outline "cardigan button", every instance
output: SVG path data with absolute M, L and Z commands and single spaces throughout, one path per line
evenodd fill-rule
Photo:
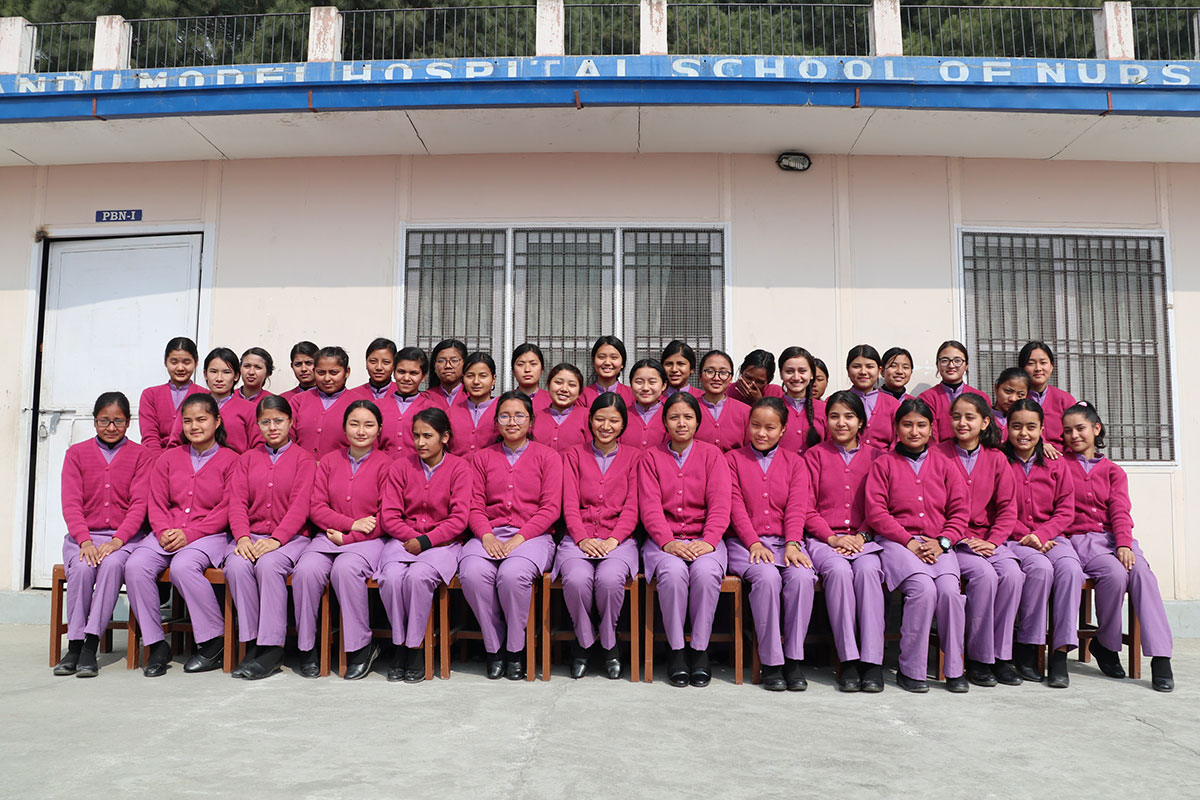
M 845 525 L 850 525 L 850 521 L 851 520 L 847 519 L 843 521 Z
M 188 507 L 184 509 L 184 513 L 186 514 L 190 514 L 191 510 L 190 507 Z

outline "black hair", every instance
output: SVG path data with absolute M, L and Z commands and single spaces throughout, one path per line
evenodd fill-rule
M 99 395 L 95 402 L 93 409 L 93 418 L 97 417 L 102 410 L 107 407 L 116 404 L 128 420 L 131 416 L 131 410 L 129 401 L 125 394 L 119 391 L 108 391 Z
M 693 372 L 696 371 L 698 365 L 696 353 L 692 347 L 681 340 L 675 339 L 670 342 L 663 350 L 661 360 L 664 363 L 670 357 L 674 355 L 682 355 L 689 364 Z
M 383 420 L 381 411 L 373 401 L 365 399 L 358 399 L 349 404 L 343 416 L 343 429 L 347 423 L 351 414 L 355 411 L 361 409 L 366 409 L 374 416 L 379 426 L 382 427 Z
M 1065 423 L 1066 417 L 1075 414 L 1083 415 L 1089 423 L 1100 426 L 1101 430 L 1095 437 L 1094 446 L 1096 450 L 1102 450 L 1105 445 L 1104 439 L 1106 430 L 1104 424 L 1094 406 L 1091 402 L 1084 400 L 1080 400 L 1064 411 L 1062 417 Z
M 494 379 L 497 371 L 495 362 L 490 354 L 480 351 L 474 351 L 464 360 L 463 369 L 464 375 L 468 368 L 477 364 L 483 364 L 488 367 Z
M 452 349 L 458 352 L 461 359 L 465 362 L 468 356 L 468 350 L 466 344 L 460 340 L 456 339 L 445 339 L 436 344 L 430 354 L 429 359 L 430 368 L 436 367 L 436 361 L 439 355 L 443 350 Z M 440 385 L 440 381 L 434 369 L 430 369 L 427 388 L 432 389 Z
M 429 369 L 429 361 L 428 357 L 423 350 L 417 347 L 410 346 L 399 349 L 396 354 L 395 359 L 396 365 L 401 361 L 414 361 L 418 363 L 422 374 L 428 373 Z
M 928 404 L 920 398 L 910 396 L 901 402 L 897 410 L 894 415 L 894 424 L 898 427 L 901 420 L 910 413 L 915 413 L 926 418 L 932 424 L 934 417 L 932 410 Z
M 859 358 L 866 358 L 873 361 L 882 369 L 883 362 L 879 355 L 878 351 L 872 346 L 868 344 L 860 344 L 851 348 L 846 357 L 846 368 L 849 369 L 852 363 Z
M 834 406 L 840 404 L 845 406 L 859 419 L 860 425 L 859 435 L 861 436 L 867 427 L 868 419 L 864 404 L 859 396 L 850 390 L 838 390 L 826 402 L 826 417 Z
M 630 369 L 629 374 L 630 382 L 637 371 L 647 368 L 654 370 L 662 379 L 665 387 L 668 383 L 668 381 L 665 370 L 661 362 L 651 358 L 638 360 Z
M 374 352 L 378 350 L 387 350 L 395 360 L 398 350 L 395 342 L 386 338 L 381 337 L 373 340 L 367 347 L 364 358 L 368 357 Z
M 1044 411 L 1039 403 L 1031 398 L 1023 398 L 1015 402 L 1010 408 L 1008 414 L 1010 421 L 1014 413 L 1024 411 L 1035 413 L 1040 423 L 1044 425 Z M 1040 436 L 1034 447 L 1033 462 L 1039 466 L 1045 464 L 1044 439 Z M 1015 463 L 1019 461 L 1010 440 L 1006 438 L 1000 448 L 1006 455 L 1010 463 Z
M 991 405 L 988 400 L 980 395 L 968 392 L 964 392 L 952 402 L 950 407 L 952 412 L 955 405 L 961 402 L 965 402 L 973 406 L 983 419 L 987 421 L 987 425 L 981 431 L 979 438 L 979 445 L 986 448 L 998 448 L 1001 443 L 999 427 L 994 418 Z
M 193 340 L 187 337 L 177 337 L 168 341 L 164 353 L 164 361 L 168 358 L 173 351 L 183 351 L 189 354 L 195 360 L 199 360 L 197 345 Z
M 266 368 L 266 377 L 270 377 L 274 371 L 274 364 L 273 359 L 269 352 L 261 347 L 255 346 L 247 349 L 242 355 L 240 359 L 244 361 L 247 356 L 252 355 L 258 356 L 264 361 Z
M 667 398 L 663 404 L 662 413 L 662 418 L 665 424 L 669 410 L 674 404 L 683 403 L 687 404 L 694 414 L 698 425 L 702 417 L 701 416 L 699 401 L 691 394 L 687 392 L 680 391 Z
M 808 423 L 808 432 L 806 436 L 806 447 L 812 447 L 820 441 L 820 434 L 814 423 L 815 412 L 813 398 L 813 380 L 816 368 L 814 356 L 805 348 L 797 346 L 789 346 L 782 351 L 778 360 L 780 371 L 787 362 L 796 358 L 802 358 L 807 362 L 812 375 L 805 391 L 804 402 L 805 400 L 804 415 Z
M 510 366 L 515 369 L 516 361 L 523 356 L 531 353 L 536 356 L 543 370 L 545 367 L 545 360 L 544 353 L 538 345 L 526 342 L 519 345 L 514 349 L 511 357 Z
M 815 368 L 814 373 L 814 377 L 817 370 L 823 373 L 827 382 L 829 377 L 829 371 L 824 361 L 817 357 L 813 359 Z
M 314 364 L 323 359 L 334 359 L 342 368 L 349 369 L 349 357 L 346 351 L 340 346 L 327 346 L 319 349 L 314 356 Z
M 512 400 L 517 400 L 521 402 L 524 407 L 529 417 L 530 432 L 531 431 L 534 418 L 534 413 L 532 399 L 526 394 L 518 389 L 514 389 L 505 392 L 497 398 L 493 418 L 498 421 L 501 406 L 506 402 Z
M 748 369 L 759 368 L 763 368 L 767 374 L 767 384 L 771 383 L 774 379 L 776 371 L 776 361 L 774 355 L 768 351 L 761 349 L 755 349 L 745 356 L 738 370 L 739 375 L 744 374 Z
M 763 397 L 753 403 L 751 407 L 751 413 L 760 408 L 766 408 L 775 412 L 779 417 L 781 424 L 786 426 L 788 415 L 788 410 L 786 405 L 781 398 L 773 397 Z
M 700 366 L 702 370 L 709 360 L 709 359 L 715 357 L 720 357 L 725 359 L 729 365 L 730 370 L 732 371 L 734 367 L 734 363 L 730 355 L 724 351 L 719 349 L 713 349 L 706 352 L 700 359 Z
M 902 355 L 908 358 L 911 367 L 914 363 L 913 357 L 907 349 L 900 347 L 892 347 L 885 351 L 880 362 L 885 368 L 895 357 Z
M 1013 380 L 1018 380 L 1022 381 L 1026 384 L 1027 388 L 1031 388 L 1031 382 L 1027 373 L 1020 367 L 1010 367 L 1003 370 L 997 378 L 994 384 L 994 389 L 998 389 L 1003 384 Z
M 1035 351 L 1040 349 L 1044 351 L 1053 366 L 1055 363 L 1055 356 L 1053 351 L 1049 345 L 1042 341 L 1035 340 L 1027 342 L 1020 350 L 1018 357 L 1018 366 L 1023 368 Z
M 214 439 L 218 446 L 225 447 L 227 440 L 227 434 L 217 401 L 208 393 L 195 393 L 186 397 L 180 405 L 179 411 L 181 418 L 185 408 L 194 405 L 203 405 L 208 412 L 212 415 L 217 422 Z M 183 446 L 191 445 L 185 433 L 181 431 L 180 436 L 180 441 Z
M 627 405 L 617 392 L 606 392 L 600 394 L 592 403 L 588 413 L 589 427 L 589 432 L 592 418 L 598 411 L 608 408 L 615 408 L 620 416 L 622 421 L 622 434 L 628 426 L 628 412 Z
M 265 412 L 272 411 L 277 411 L 283 413 L 290 419 L 293 417 L 293 412 L 290 404 L 286 398 L 278 395 L 264 394 L 263 398 L 258 401 L 256 409 L 256 419 L 262 416 Z
M 628 361 L 627 352 L 623 341 L 618 337 L 611 335 L 605 335 L 598 338 L 592 347 L 590 353 L 593 364 L 599 350 L 604 346 L 610 346 L 616 349 L 622 360 L 622 369 L 618 371 L 618 375 L 624 370 L 624 366 Z M 597 377 L 593 367 L 593 377 Z
M 413 419 L 413 427 L 418 422 L 422 422 L 428 425 L 435 430 L 439 437 L 443 436 L 447 434 L 452 434 L 450 422 L 445 411 L 439 408 L 433 407 L 424 409 L 416 414 Z
M 289 355 L 289 363 L 295 360 L 298 355 L 305 355 L 314 358 L 319 349 L 315 343 L 306 340 L 302 340 L 294 345 L 291 349 Z
M 577 379 L 579 383 L 581 392 L 584 385 L 582 372 L 574 365 L 567 362 L 561 362 L 553 367 L 549 372 L 547 378 L 547 387 L 549 383 L 559 372 L 566 371 L 572 373 Z
M 234 374 L 233 386 L 237 386 L 240 381 L 240 360 L 235 351 L 226 347 L 219 347 L 213 349 L 205 358 L 203 364 L 204 371 L 206 371 L 210 364 L 216 360 L 220 360 L 224 362 L 230 367 Z
M 937 348 L 936 356 L 940 357 L 944 350 L 951 348 L 955 349 L 961 352 L 965 362 L 969 364 L 969 356 L 966 346 L 957 340 L 946 340 Z

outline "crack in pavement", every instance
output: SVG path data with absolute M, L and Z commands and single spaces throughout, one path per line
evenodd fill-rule
M 1163 729 L 1151 722 L 1135 714 L 1132 717 L 1137 721 L 1154 729 L 1162 735 L 1164 741 L 1187 751 L 1196 756 L 1200 757 L 1200 751 L 1199 751 L 1172 739 Z

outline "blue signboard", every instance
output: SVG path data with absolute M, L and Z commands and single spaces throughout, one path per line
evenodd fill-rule
M 132 222 L 141 221 L 143 213 L 142 209 L 131 209 L 129 210 L 100 210 L 96 211 L 95 218 L 95 222 Z

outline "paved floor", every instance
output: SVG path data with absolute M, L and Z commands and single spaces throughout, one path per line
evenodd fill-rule
M 1008 797 L 1197 798 L 1200 786 L 1200 640 L 1180 640 L 1174 662 L 1179 688 L 1169 696 L 1150 691 L 1148 680 L 1116 682 L 1102 677 L 1093 666 L 1072 664 L 1072 688 L 1062 692 L 1031 684 L 950 695 L 937 686 L 926 696 L 907 695 L 890 683 L 882 695 L 839 695 L 827 670 L 809 670 L 810 688 L 805 694 L 771 694 L 751 685 L 734 686 L 730 672 L 720 672 L 707 690 L 670 688 L 661 678 L 651 685 L 610 682 L 598 676 L 574 682 L 562 674 L 533 684 L 485 681 L 477 664 L 467 664 L 449 680 L 389 685 L 379 673 L 355 684 L 331 677 L 308 682 L 289 670 L 260 683 L 238 682 L 219 672 L 185 676 L 178 661 L 165 678 L 150 680 L 123 669 L 123 650 L 103 656 L 99 679 L 54 678 L 46 665 L 46 626 L 0 627 L 0 796 L 28 798 L 124 797 L 357 798 L 401 797 L 490 798 L 704 798 L 726 800 L 755 797 L 971 798 Z

